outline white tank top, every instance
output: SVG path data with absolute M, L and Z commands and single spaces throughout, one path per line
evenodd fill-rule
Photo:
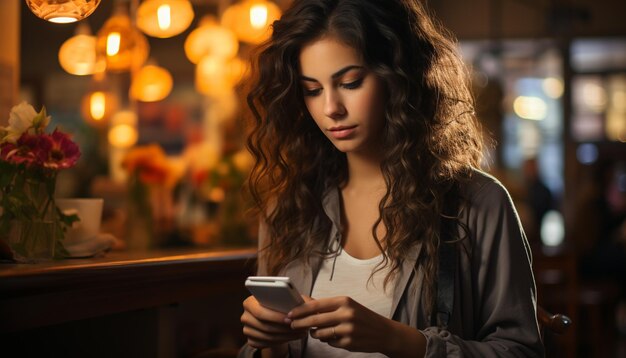
M 344 250 L 340 250 L 333 267 L 334 256 L 323 261 L 312 291 L 312 298 L 320 298 L 340 296 L 348 296 L 369 309 L 385 317 L 389 318 L 391 314 L 392 297 L 394 284 L 390 282 L 387 286 L 387 290 L 384 290 L 384 280 L 389 270 L 386 268 L 375 273 L 370 281 L 370 276 L 376 267 L 383 259 L 382 254 L 370 259 L 363 260 L 352 257 Z M 355 353 L 333 347 L 309 336 L 305 357 L 331 358 L 336 357 L 387 357 L 378 353 Z

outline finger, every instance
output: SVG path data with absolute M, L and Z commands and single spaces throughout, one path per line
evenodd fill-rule
M 296 330 L 299 329 L 304 329 L 311 328 L 315 327 L 320 328 L 328 327 L 338 325 L 341 321 L 339 314 L 335 311 L 331 312 L 315 313 L 308 316 L 304 316 L 298 319 L 293 319 L 291 323 L 291 328 Z
M 287 333 L 269 333 L 258 330 L 256 328 L 249 326 L 243 326 L 243 334 L 250 340 L 266 345 L 272 345 L 302 338 L 306 335 L 306 332 L 300 331 L 294 331 Z
M 250 326 L 262 331 L 269 333 L 286 333 L 294 331 L 288 324 L 284 323 L 277 323 L 266 321 L 260 320 L 250 313 L 245 310 L 240 319 L 241 323 L 244 325 Z
M 346 304 L 349 298 L 345 297 L 335 297 L 331 298 L 313 299 L 295 308 L 287 314 L 287 318 L 294 319 L 304 316 L 308 316 L 320 312 L 327 312 L 335 310 L 342 305 Z
M 254 296 L 250 296 L 243 302 L 244 311 L 250 312 L 254 316 L 258 319 L 267 322 L 284 323 L 286 316 L 284 313 L 272 310 L 263 306 L 258 302 Z
M 315 338 L 323 342 L 335 341 L 341 338 L 341 337 L 337 332 L 338 325 L 325 328 L 311 329 L 310 332 L 311 337 Z

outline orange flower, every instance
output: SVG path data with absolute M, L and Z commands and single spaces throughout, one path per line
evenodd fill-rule
M 146 184 L 163 185 L 167 187 L 173 187 L 180 178 L 182 174 L 182 170 L 172 161 L 168 158 L 163 150 L 159 145 L 152 144 L 146 146 L 136 147 L 130 150 L 122 161 L 122 165 L 128 173 L 137 175 L 140 181 Z

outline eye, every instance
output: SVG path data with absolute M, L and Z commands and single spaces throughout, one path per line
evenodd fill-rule
M 360 79 L 350 82 L 341 84 L 341 87 L 345 88 L 350 90 L 360 88 L 363 82 L 363 78 L 360 78 Z
M 320 88 L 309 89 L 307 88 L 303 88 L 303 95 L 307 97 L 311 97 L 316 96 L 320 94 L 322 89 Z

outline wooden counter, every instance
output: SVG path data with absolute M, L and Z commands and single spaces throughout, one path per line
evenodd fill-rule
M 35 330 L 102 317 L 109 317 L 127 312 L 174 307 L 182 302 L 194 301 L 211 306 L 205 314 L 217 317 L 226 309 L 233 311 L 228 318 L 235 326 L 239 325 L 238 317 L 241 313 L 241 300 L 246 294 L 243 279 L 253 272 L 256 259 L 256 249 L 200 250 L 196 249 L 170 250 L 139 253 L 127 252 L 111 252 L 100 258 L 63 260 L 37 264 L 16 264 L 0 263 L 0 336 L 6 333 L 11 337 L 16 337 Z

